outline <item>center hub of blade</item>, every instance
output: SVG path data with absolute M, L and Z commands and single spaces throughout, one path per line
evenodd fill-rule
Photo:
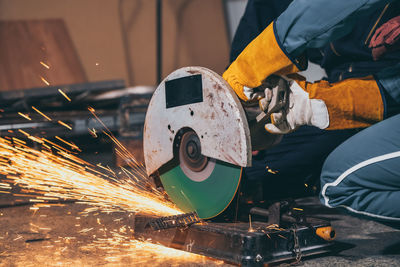
M 181 163 L 185 164 L 189 169 L 195 172 L 199 172 L 203 170 L 206 166 L 209 159 L 201 154 L 201 146 L 200 141 L 197 135 L 194 131 L 189 131 L 184 133 L 181 139 L 179 155 Z
M 194 181 L 202 181 L 208 178 L 212 172 L 215 166 L 215 160 L 209 158 L 201 154 L 201 144 L 199 138 L 196 133 L 192 130 L 191 130 L 184 133 L 180 139 L 179 152 L 179 159 L 181 168 L 188 178 Z
M 190 141 L 187 145 L 187 151 L 186 151 L 188 156 L 192 159 L 196 159 L 199 155 L 199 148 L 197 144 L 198 143 L 196 143 L 192 141 Z

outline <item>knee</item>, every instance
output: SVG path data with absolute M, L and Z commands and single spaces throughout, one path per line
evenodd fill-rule
M 400 184 L 398 178 L 400 158 L 400 154 L 392 153 L 372 158 L 368 158 L 363 161 L 352 161 L 343 154 L 335 150 L 327 159 L 324 164 L 321 174 L 321 185 L 320 200 L 325 206 L 337 208 L 342 208 L 354 214 L 374 219 L 389 221 L 400 221 L 400 205 L 395 204 L 400 202 Z
M 321 171 L 320 178 L 321 185 L 320 198 L 323 205 L 330 207 L 337 207 L 342 205 L 352 198 L 352 196 L 359 188 L 357 184 L 359 173 L 354 171 L 354 166 L 352 166 L 353 161 L 350 155 L 351 154 L 347 146 L 340 145 L 327 158 L 324 163 Z
M 333 192 L 330 187 L 337 185 L 338 181 L 340 177 L 339 166 L 341 164 L 330 155 L 326 160 L 323 166 L 320 177 L 321 187 L 320 196 L 320 200 L 325 206 L 332 207 L 331 203 L 336 201 L 335 200 L 337 194 L 333 194 Z

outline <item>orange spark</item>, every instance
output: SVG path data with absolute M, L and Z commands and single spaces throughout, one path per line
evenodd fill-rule
M 273 174 L 277 174 L 278 172 L 279 171 L 275 171 L 271 169 L 267 166 L 266 165 L 266 169 L 269 173 Z
M 43 141 L 48 143 L 52 145 L 54 148 L 58 148 L 62 150 L 60 151 L 66 151 L 68 153 L 72 151 L 70 151 L 65 148 L 58 145 L 53 142 L 50 141 L 45 138 L 42 138 Z
M 14 140 L 12 141 L 25 145 L 26 143 L 26 142 L 19 139 L 15 137 L 11 138 Z
M 24 114 L 20 112 L 18 112 L 18 114 L 26 119 L 31 121 L 31 118 L 26 114 Z
M 29 137 L 30 135 L 24 131 L 20 129 L 18 131 L 25 135 L 25 136 Z
M 45 78 L 41 76 L 42 77 L 40 77 L 43 82 L 48 86 L 51 84 L 45 79 Z
M 72 127 L 69 125 L 59 120 L 58 123 L 63 126 L 69 129 L 70 130 L 72 130 Z
M 164 216 L 179 214 L 180 212 L 172 203 L 166 202 L 162 195 L 155 193 L 156 190 L 143 189 L 142 184 L 143 180 L 136 182 L 126 177 L 124 180 L 122 177 L 114 178 L 108 176 L 108 171 L 89 167 L 90 164 L 80 159 L 80 163 L 63 156 L 51 153 L 45 150 L 39 151 L 20 144 L 17 147 L 10 143 L 5 138 L 0 137 L 0 160 L 0 173 L 5 175 L 7 180 L 10 180 L 20 185 L 24 189 L 28 189 L 27 193 L 13 194 L 16 196 L 23 196 L 38 199 L 40 195 L 47 197 L 59 199 L 75 199 L 83 203 L 91 205 L 93 209 L 89 209 L 85 212 L 106 211 L 124 211 L 135 212 L 139 211 L 143 213 L 154 214 Z M 131 173 L 131 175 L 136 175 L 136 173 Z
M 32 105 L 32 109 L 34 109 L 37 113 L 41 115 L 49 121 L 51 121 L 51 118 L 50 118 L 43 113 L 33 106 Z
M 42 61 L 40 61 L 40 64 L 45 67 L 45 68 L 50 69 L 50 66 Z
M 68 142 L 65 140 L 57 136 L 55 136 L 55 138 L 70 146 L 71 148 L 79 151 L 82 152 L 82 150 L 80 150 L 78 146 L 72 143 Z
M 105 126 L 108 132 L 104 132 L 118 147 L 122 156 L 128 161 L 129 168 L 114 171 L 101 165 L 95 166 L 79 158 L 60 146 L 44 138 L 35 137 L 22 130 L 17 130 L 28 137 L 36 138 L 43 142 L 41 151 L 29 147 L 22 142 L 6 137 L 0 137 L 0 173 L 5 176 L 0 186 L 5 193 L 14 184 L 18 184 L 22 191 L 14 196 L 28 197 L 35 204 L 31 209 L 33 213 L 41 209 L 63 204 L 51 204 L 46 201 L 69 200 L 75 200 L 77 204 L 83 204 L 90 205 L 81 213 L 81 216 L 95 215 L 100 213 L 119 212 L 130 212 L 163 216 L 177 215 L 182 212 L 178 209 L 153 187 L 148 189 L 149 178 L 146 174 L 143 166 L 135 160 L 133 156 L 112 134 Z M 89 249 L 104 249 L 107 253 L 105 260 L 111 263 L 117 261 L 121 262 L 128 255 L 134 255 L 133 259 L 146 258 L 150 262 L 156 261 L 161 263 L 170 260 L 182 262 L 193 262 L 207 264 L 205 257 L 174 249 L 133 239 L 130 233 L 134 231 L 129 226 L 122 226 L 115 230 L 107 230 L 102 223 L 97 221 L 101 231 L 111 231 L 113 237 L 107 238 L 93 236 L 93 242 L 85 247 Z M 78 233 L 84 235 L 93 233 L 93 228 L 85 228 Z M 42 230 L 50 231 L 50 228 L 35 226 L 35 231 Z M 76 237 L 64 237 L 65 243 Z M 56 138 L 64 140 L 66 145 L 76 145 L 61 138 Z M 51 150 L 50 145 L 58 149 L 60 151 Z M 62 251 L 67 247 L 61 247 Z
M 95 138 L 97 138 L 96 129 L 95 128 L 91 129 L 88 128 L 90 134 Z
M 66 95 L 68 94 L 64 93 L 61 89 L 58 89 L 59 93 L 65 97 L 70 103 L 71 101 L 71 99 Z
M 304 210 L 300 208 L 293 208 L 293 210 L 302 211 Z

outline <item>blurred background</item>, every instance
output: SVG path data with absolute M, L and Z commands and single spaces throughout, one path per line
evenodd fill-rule
M 53 67 L 48 80 L 52 85 L 78 82 L 95 81 L 119 78 L 124 80 L 127 86 L 156 84 L 156 16 L 157 0 L 34 0 L 0 0 L 0 11 L 2 48 L 1 63 L 1 90 L 29 88 L 43 85 L 38 73 L 34 73 L 37 63 L 30 54 L 36 49 L 36 56 L 48 61 Z M 245 0 L 218 1 L 214 0 L 162 0 L 163 76 L 182 66 L 195 65 L 203 66 L 221 73 L 228 64 L 230 34 L 234 31 L 246 4 Z M 19 82 L 6 79 L 4 75 L 17 75 Z M 24 73 L 15 73 L 22 68 Z M 25 43 L 23 37 L 31 41 Z M 60 43 L 55 40 L 51 38 L 52 34 Z
M 27 135 L 45 137 L 55 141 L 57 137 L 66 138 L 81 148 L 84 158 L 90 161 L 93 155 L 101 155 L 102 161 L 111 164 L 122 164 L 114 153 L 109 139 L 97 133 L 104 130 L 104 125 L 142 161 L 142 131 L 147 104 L 159 80 L 180 67 L 193 65 L 207 67 L 221 74 L 228 65 L 230 42 L 246 5 L 246 0 L 69 0 L 0 0 L 0 132 L 2 136 L 11 135 L 26 139 Z M 88 111 L 88 107 L 94 108 L 103 125 Z
M 0 136 L 10 135 L 27 139 L 29 145 L 38 146 L 29 136 L 45 137 L 52 141 L 60 142 L 59 137 L 69 140 L 80 148 L 83 157 L 89 161 L 97 161 L 100 155 L 101 161 L 114 166 L 123 164 L 115 153 L 113 145 L 105 134 L 96 134 L 108 128 L 139 160 L 143 162 L 142 133 L 146 109 L 152 93 L 160 81 L 171 72 L 183 66 L 203 66 L 221 74 L 229 63 L 230 44 L 248 0 L 31 0 L 0 0 Z M 320 70 L 312 70 L 311 75 L 321 76 Z M 94 109 L 98 119 L 89 111 L 89 107 Z

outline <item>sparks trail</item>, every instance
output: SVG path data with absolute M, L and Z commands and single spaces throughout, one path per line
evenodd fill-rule
M 60 120 L 58 120 L 58 123 L 63 126 L 70 130 L 72 130 L 72 127 L 64 122 Z
M 46 69 L 50 69 L 50 66 L 42 61 L 40 61 L 40 64 L 46 68 Z
M 94 108 L 88 107 L 89 111 L 102 126 L 104 128 L 103 133 L 110 138 L 110 140 L 119 148 L 115 148 L 115 152 L 124 160 L 127 165 L 135 171 L 136 176 L 128 175 L 128 176 L 136 180 L 137 186 L 144 190 L 152 190 L 156 195 L 158 192 L 149 181 L 146 173 L 143 164 L 139 163 L 135 158 L 117 139 L 108 128 L 100 119 L 96 114 Z
M 141 212 L 142 213 L 171 215 L 181 213 L 172 204 L 167 202 L 159 195 L 142 189 L 140 184 L 135 183 L 126 174 L 135 175 L 124 171 L 125 175 L 112 177 L 98 168 L 61 149 L 55 154 L 44 146 L 41 151 L 31 148 L 21 142 L 14 142 L 0 137 L 0 174 L 4 175 L 9 182 L 2 182 L 2 191 L 9 189 L 15 184 L 27 191 L 20 196 L 29 197 L 35 201 L 40 200 L 48 201 L 48 198 L 61 200 L 68 199 L 77 200 L 81 203 L 88 204 L 96 208 L 92 210 Z M 37 141 L 46 142 L 39 137 Z
M 182 213 L 173 204 L 165 200 L 164 196 L 153 187 L 149 180 L 143 166 L 135 158 L 115 137 L 96 115 L 95 110 L 90 108 L 89 110 L 100 124 L 104 127 L 103 133 L 117 146 L 116 151 L 127 162 L 128 168 L 121 167 L 120 171 L 116 171 L 107 166 L 90 164 L 77 156 L 73 150 L 82 151 L 75 144 L 60 137 L 56 138 L 61 143 L 30 135 L 27 131 L 17 130 L 26 138 L 38 144 L 41 148 L 36 150 L 28 146 L 26 141 L 13 137 L 0 137 L 0 178 L 3 174 L 0 185 L 0 193 L 9 194 L 17 184 L 21 192 L 12 194 L 17 197 L 25 197 L 33 204 L 30 208 L 34 215 L 42 209 L 65 205 L 56 202 L 68 200 L 73 200 L 75 204 L 84 204 L 82 216 L 95 216 L 100 213 L 123 212 L 130 212 L 163 216 L 176 215 Z M 134 255 L 135 263 L 158 264 L 164 264 L 166 260 L 172 260 L 177 263 L 194 262 L 205 262 L 205 257 L 137 240 L 133 240 L 131 234 L 125 233 L 125 225 L 117 231 L 111 231 L 111 237 L 104 238 L 94 235 L 95 240 L 84 249 L 95 251 L 104 249 L 107 254 L 106 261 L 110 263 L 122 261 L 127 255 Z M 76 234 L 83 235 L 95 230 L 92 228 L 85 228 Z M 49 231 L 50 228 L 37 227 L 37 231 Z M 90 132 L 97 137 L 96 130 L 94 129 Z M 38 113 L 46 118 L 44 114 L 32 107 Z M 98 219 L 97 223 L 101 228 L 101 223 Z M 107 227 L 103 227 L 104 232 L 107 232 Z M 68 247 L 64 247 L 60 250 L 64 251 Z M 143 262 L 135 262 L 140 258 Z M 22 237 L 17 237 L 16 243 Z
M 51 118 L 50 118 L 39 110 L 33 106 L 32 105 L 32 109 L 33 109 L 39 114 L 45 118 L 49 121 L 51 121 Z
M 147 242 L 140 241 L 128 238 L 126 235 L 120 233 L 125 231 L 123 229 L 118 231 L 111 231 L 111 237 L 105 238 L 97 238 L 92 244 L 82 247 L 83 250 L 90 251 L 106 251 L 106 255 L 105 259 L 107 262 L 116 263 L 121 262 L 122 259 L 128 255 L 132 258 L 135 258 L 135 264 L 138 265 L 142 264 L 146 265 L 159 266 L 157 265 L 165 266 L 166 261 L 175 261 L 176 266 L 179 266 L 185 263 L 192 263 L 214 265 L 221 265 L 223 261 L 216 261 L 212 262 L 205 257 L 187 252 L 178 250 Z
M 149 191 L 142 190 L 136 181 L 141 179 L 131 180 L 136 174 L 122 167 L 125 179 L 117 175 L 111 168 L 102 166 L 100 171 L 93 165 L 69 153 L 60 146 L 45 139 L 41 138 L 42 150 L 38 150 L 28 147 L 24 141 L 16 138 L 0 138 L 0 174 L 6 177 L 0 184 L 1 192 L 10 193 L 15 183 L 22 188 L 20 193 L 13 195 L 19 197 L 28 197 L 32 205 L 29 209 L 35 215 L 43 209 L 63 206 L 66 204 L 53 203 L 62 200 L 75 200 L 75 204 L 89 205 L 80 214 L 84 216 L 95 216 L 100 213 L 125 212 L 137 212 L 162 216 L 175 215 L 181 213 L 170 203 L 165 201 L 162 196 Z M 206 257 L 150 243 L 132 239 L 132 235 L 126 232 L 129 225 L 123 225 L 119 230 L 106 230 L 110 228 L 97 220 L 97 226 L 77 230 L 76 235 L 85 235 L 93 231 L 103 231 L 104 235 L 94 234 L 94 239 L 91 243 L 79 249 L 95 253 L 102 251 L 106 253 L 104 260 L 108 263 L 122 262 L 128 255 L 138 264 L 164 265 L 165 261 L 172 261 L 177 264 L 207 262 Z M 49 232 L 51 228 L 42 227 L 31 225 L 38 232 Z M 50 150 L 56 145 L 59 150 L 55 154 Z M 19 242 L 23 236 L 17 236 L 12 242 Z M 69 243 L 74 237 L 64 237 Z M 63 252 L 68 247 L 65 246 L 60 248 Z
M 72 150 L 73 149 L 80 151 L 78 152 L 82 152 L 82 151 L 78 146 L 63 139 L 61 137 L 55 136 L 55 138 L 66 144 L 70 146 Z
M 67 96 L 65 92 L 64 92 L 60 89 L 58 89 L 59 93 L 63 96 L 65 97 L 63 98 L 66 98 L 70 103 L 71 101 L 71 99 Z
M 28 120 L 31 121 L 31 118 L 26 114 L 24 114 L 20 112 L 18 112 L 18 116 L 19 115 Z
M 40 76 L 40 78 L 48 87 L 50 84 L 44 77 Z

